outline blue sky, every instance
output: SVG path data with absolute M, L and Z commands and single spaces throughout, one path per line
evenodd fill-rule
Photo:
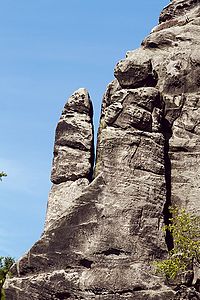
M 113 79 L 113 70 L 116 62 L 125 57 L 126 51 L 138 48 L 142 40 L 157 23 L 159 14 L 163 7 L 168 4 L 170 0 L 145 0 L 141 1 L 131 0 L 124 1 L 120 0 L 37 0 L 33 1 L 21 0 L 14 1 L 8 0 L 2 0 L 0 14 L 0 39 L 1 43 L 0 52 L 0 119 L 1 137 L 0 158 L 0 170 L 4 170 L 9 175 L 0 184 L 0 255 L 10 255 L 17 258 L 27 251 L 41 235 L 44 222 L 48 195 L 51 184 L 49 179 L 50 175 L 55 128 L 66 99 L 79 87 L 86 87 L 89 91 L 94 105 L 95 115 L 95 131 L 97 128 L 102 96 L 108 83 Z

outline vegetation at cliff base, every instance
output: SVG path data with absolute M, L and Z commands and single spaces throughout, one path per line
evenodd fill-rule
M 1 298 L 0 298 L 1 300 L 5 300 L 5 296 L 3 288 L 3 285 L 5 281 L 7 275 L 11 275 L 10 271 L 10 267 L 12 266 L 15 261 L 12 257 L 0 257 L 0 286 Z
M 15 261 L 12 257 L 4 257 L 0 256 L 0 300 L 6 300 L 5 295 L 3 287 L 3 285 L 5 281 L 7 275 L 11 275 L 10 270 L 11 267 Z M 1 182 L 2 178 L 7 176 L 8 175 L 4 172 L 0 172 L 0 180 Z
M 168 258 L 161 261 L 156 262 L 155 265 L 157 273 L 164 275 L 168 279 L 174 280 L 178 275 L 185 271 L 189 270 L 195 264 L 199 263 L 200 259 L 200 217 L 193 215 L 189 213 L 184 209 L 179 209 L 176 207 L 170 208 L 172 216 L 170 219 L 170 224 L 163 227 L 163 231 L 169 231 L 173 239 L 174 244 L 174 248 L 170 251 L 169 250 Z

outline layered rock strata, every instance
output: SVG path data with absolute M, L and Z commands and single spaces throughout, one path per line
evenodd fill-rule
M 183 287 L 176 291 L 155 274 L 152 265 L 154 260 L 166 257 L 168 249 L 172 247 L 173 241 L 164 235 L 161 228 L 164 222 L 168 221 L 168 205 L 175 204 L 186 207 L 191 212 L 199 213 L 198 193 L 200 188 L 199 177 L 200 153 L 199 149 L 200 133 L 199 113 L 200 87 L 200 4 L 198 0 L 173 0 L 161 13 L 159 23 L 142 43 L 140 49 L 128 52 L 126 58 L 118 63 L 114 72 L 116 79 L 109 84 L 103 99 L 97 146 L 97 154 L 94 173 L 92 176 L 93 146 L 92 108 L 87 91 L 80 89 L 71 97 L 65 107 L 57 127 L 52 174 L 53 187 L 49 198 L 45 230 L 40 240 L 12 268 L 13 277 L 7 280 L 5 286 L 7 300 L 94 299 L 125 299 L 150 300 L 199 299 L 199 292 L 192 287 Z M 193 283 L 198 280 L 198 271 Z
M 58 218 L 60 217 L 62 213 L 73 206 L 76 198 L 80 196 L 85 187 L 91 182 L 93 170 L 94 156 L 93 118 L 93 107 L 88 93 L 86 89 L 82 88 L 78 90 L 70 97 L 65 105 L 56 129 L 54 151 L 53 165 L 52 167 L 51 180 L 53 184 L 49 197 L 46 217 L 45 230 Z

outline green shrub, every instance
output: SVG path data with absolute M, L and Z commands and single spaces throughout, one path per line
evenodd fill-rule
M 7 275 L 11 275 L 10 271 L 10 267 L 12 266 L 15 261 L 13 258 L 9 257 L 0 257 L 0 288 L 1 298 L 0 298 L 1 300 L 5 300 L 5 294 L 3 289 L 3 285 L 5 281 Z
M 176 207 L 170 209 L 172 217 L 170 220 L 170 224 L 163 227 L 163 231 L 169 231 L 173 239 L 174 244 L 174 248 L 168 253 L 168 258 L 161 261 L 155 262 L 156 272 L 162 274 L 168 279 L 174 279 L 181 273 L 185 271 L 190 269 L 192 265 L 199 262 L 200 258 L 200 217 L 187 213 L 185 209 L 179 209 Z

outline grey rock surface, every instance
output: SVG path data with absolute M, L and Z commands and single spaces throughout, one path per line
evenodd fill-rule
M 97 145 L 97 153 L 93 175 L 93 139 L 92 108 L 87 91 L 83 89 L 78 90 L 69 100 L 65 107 L 56 130 L 56 134 L 52 175 L 53 186 L 49 198 L 45 230 L 40 239 L 12 268 L 13 277 L 7 280 L 5 284 L 7 300 L 93 299 L 162 300 L 199 299 L 199 291 L 195 290 L 199 279 L 199 269 L 195 271 L 194 287 L 179 287 L 177 291 L 154 272 L 153 264 L 155 260 L 165 258 L 172 241 L 163 235 L 162 225 L 169 220 L 168 207 L 172 204 L 176 204 L 200 215 L 199 201 L 200 177 L 200 67 L 200 0 L 174 0 L 161 12 L 159 23 L 142 43 L 141 48 L 127 53 L 126 58 L 118 63 L 114 72 L 116 79 L 109 84 L 103 98 Z
M 70 180 L 74 181 L 80 178 L 90 178 L 91 181 L 94 156 L 93 141 L 93 126 L 92 122 L 93 110 L 89 95 L 86 89 L 81 88 L 74 93 L 68 100 L 64 108 L 56 129 L 54 152 L 54 156 L 51 177 L 51 181 L 56 184 Z
M 155 86 L 157 81 L 157 78 L 156 73 L 153 72 L 152 65 L 151 61 L 148 55 L 146 57 L 145 52 L 141 57 L 140 53 L 139 55 L 135 55 L 134 58 L 130 59 L 121 60 L 116 66 L 114 73 L 115 77 L 117 78 L 119 83 L 121 87 L 130 87 L 134 88 L 146 86 Z
M 93 120 L 93 107 L 88 93 L 86 89 L 80 88 L 70 97 L 65 105 L 56 128 L 53 163 L 51 176 L 51 180 L 53 184 L 49 196 L 48 203 L 45 226 L 45 230 L 68 209 L 70 209 L 76 202 L 76 198 L 80 196 L 83 191 L 89 184 L 92 178 L 94 158 L 94 151 Z

